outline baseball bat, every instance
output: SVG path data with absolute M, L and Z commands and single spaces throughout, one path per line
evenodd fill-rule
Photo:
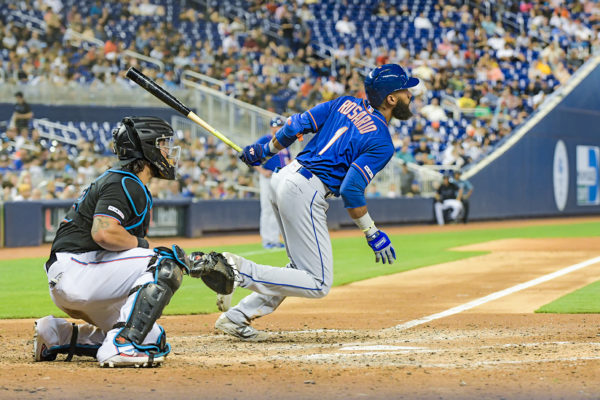
M 202 127 L 210 133 L 238 152 L 242 151 L 241 147 L 234 143 L 224 135 L 214 128 L 183 104 L 179 100 L 140 71 L 134 67 L 130 67 L 127 71 L 126 76 L 154 96 L 186 117 Z

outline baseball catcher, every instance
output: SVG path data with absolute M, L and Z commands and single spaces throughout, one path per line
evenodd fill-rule
M 36 361 L 54 361 L 59 353 L 67 354 L 66 361 L 76 355 L 95 356 L 101 366 L 114 367 L 138 366 L 149 367 L 161 364 L 170 351 L 164 330 L 156 321 L 182 282 L 183 275 L 190 272 L 191 262 L 184 252 L 177 246 L 150 249 L 146 238 L 153 201 L 147 185 L 152 177 L 170 180 L 175 178 L 180 149 L 173 145 L 173 130 L 167 122 L 155 117 L 126 117 L 113 133 L 114 150 L 119 160 L 115 166 L 105 172 L 86 188 L 62 221 L 52 245 L 50 257 L 45 265 L 51 298 L 57 306 L 71 317 L 85 320 L 87 324 L 75 325 L 63 319 L 49 316 L 37 320 L 35 324 L 34 355 Z

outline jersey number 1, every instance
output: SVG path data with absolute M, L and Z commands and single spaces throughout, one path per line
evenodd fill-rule
M 348 130 L 348 127 L 345 126 L 338 129 L 330 140 L 327 144 L 318 154 L 321 155 L 329 148 L 335 143 L 340 136 Z

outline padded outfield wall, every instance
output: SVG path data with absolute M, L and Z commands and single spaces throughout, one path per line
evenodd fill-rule
M 471 220 L 554 216 L 590 215 L 600 213 L 600 94 L 600 56 L 591 60 L 557 93 L 548 102 L 549 106 L 537 112 L 495 152 L 465 174 L 476 187 L 471 200 Z M 149 236 L 177 236 L 197 237 L 207 233 L 250 231 L 258 232 L 259 216 L 259 200 L 211 200 L 194 202 L 183 200 L 174 202 L 157 201 Z M 1 205 L 0 244 L 8 247 L 33 246 L 50 241 L 56 228 L 70 202 L 11 202 Z M 412 198 L 395 199 L 368 199 L 370 213 L 379 225 L 417 223 L 433 223 L 432 199 Z M 353 225 L 339 199 L 331 200 L 328 215 L 330 227 L 334 229 Z M 52 119 L 64 119 L 59 117 L 73 111 L 72 107 L 46 107 L 33 105 L 33 109 Z M 99 109 L 77 109 L 78 119 L 86 120 Z M 143 109 L 137 114 L 159 113 L 165 119 L 172 111 L 163 109 Z M 11 106 L 5 104 L 0 110 L 0 114 L 5 115 Z M 117 114 L 122 115 L 122 107 L 111 110 L 118 121 Z M 108 116 L 108 110 L 103 109 L 101 115 Z

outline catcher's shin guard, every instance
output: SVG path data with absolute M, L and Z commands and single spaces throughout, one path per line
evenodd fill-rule
M 144 285 L 137 293 L 131 313 L 124 327 L 117 335 L 117 342 L 119 337 L 124 338 L 135 345 L 141 345 L 155 322 L 160 316 L 176 290 L 180 287 L 182 281 L 183 273 L 182 269 L 178 262 L 166 256 L 160 256 L 155 267 L 155 281 Z

